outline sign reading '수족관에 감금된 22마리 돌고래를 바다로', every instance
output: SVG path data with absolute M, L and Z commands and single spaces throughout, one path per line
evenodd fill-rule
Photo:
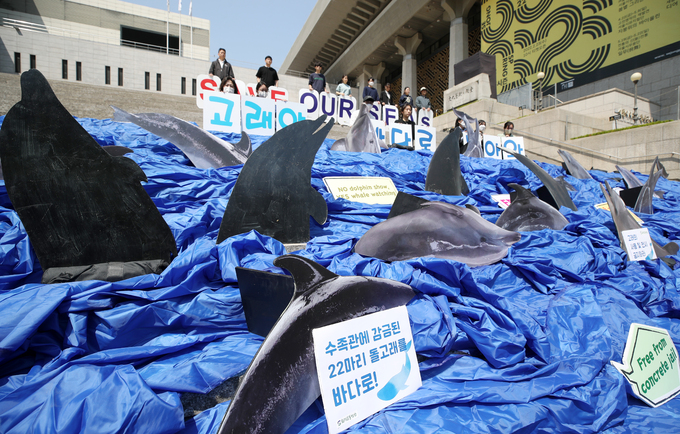
M 330 434 L 338 433 L 410 394 L 419 388 L 422 384 L 411 331 L 408 312 L 405 306 L 395 308 L 367 315 L 313 330 L 313 337 L 317 370 L 326 417 Z
M 612 365 L 624 375 L 631 385 L 633 390 L 638 397 L 650 406 L 657 407 L 665 403 L 680 393 L 680 368 L 678 364 L 678 352 L 667 330 L 655 327 L 633 323 L 630 328 L 627 342 L 623 355 L 622 363 L 611 361 Z

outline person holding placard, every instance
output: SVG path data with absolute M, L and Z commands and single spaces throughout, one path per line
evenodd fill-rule
M 226 94 L 233 94 L 238 93 L 238 89 L 234 80 L 232 77 L 227 77 L 222 80 L 222 81 L 219 88 L 219 91 Z
M 513 137 L 514 125 L 512 122 L 508 121 L 504 124 L 504 136 L 507 137 Z
M 310 74 L 309 79 L 309 90 L 315 90 L 319 93 L 324 92 L 329 92 L 327 88 L 325 76 L 321 72 L 323 67 L 321 63 L 317 62 L 315 65 L 315 73 Z
M 392 96 L 390 91 L 391 89 L 391 85 L 392 84 L 388 83 L 387 84 L 386 83 L 383 91 L 382 91 L 380 100 L 382 105 L 392 105 Z
M 420 95 L 416 97 L 415 105 L 418 110 L 427 109 L 431 109 L 431 103 L 429 99 L 426 95 L 427 95 L 427 91 L 426 87 L 422 87 L 420 90 Z
M 368 83 L 368 85 L 364 88 L 362 97 L 363 95 L 364 99 L 365 97 L 370 95 L 374 101 L 379 100 L 379 96 L 377 91 L 374 87 L 374 78 L 370 76 Z
M 259 82 L 263 82 L 269 87 L 278 85 L 279 78 L 276 70 L 271 67 L 272 61 L 272 56 L 265 56 L 265 66 L 260 67 L 255 75 Z
M 348 84 L 348 76 L 344 74 L 341 81 L 336 88 L 336 95 L 341 96 L 351 96 L 351 88 Z
M 406 124 L 411 125 L 412 133 L 412 141 L 415 137 L 415 123 L 411 120 L 412 108 L 411 104 L 405 104 L 402 109 L 401 118 L 395 121 L 395 123 L 400 124 Z M 416 148 L 413 146 L 402 146 L 398 144 L 393 144 L 393 146 L 402 149 L 414 150 Z
M 268 89 L 267 85 L 263 82 L 259 82 L 256 88 L 256 96 L 262 98 L 267 98 L 268 94 Z
M 209 75 L 218 77 L 222 80 L 228 77 L 236 78 L 231 65 L 226 59 L 226 51 L 223 47 L 218 50 L 218 59 L 212 62 L 209 71 Z
M 404 89 L 404 93 L 401 96 L 399 101 L 399 105 L 402 110 L 406 104 L 411 105 L 412 105 L 412 98 L 410 95 L 410 89 L 411 88 L 407 87 Z

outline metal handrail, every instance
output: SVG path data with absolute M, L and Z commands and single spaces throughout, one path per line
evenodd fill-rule
M 552 142 L 587 151 L 583 153 L 599 154 L 618 162 L 634 159 L 647 158 L 647 156 L 639 156 L 623 158 L 620 158 L 616 156 L 598 151 L 587 148 L 574 144 L 561 141 L 546 137 L 533 133 L 516 129 L 515 128 L 515 133 L 520 133 L 523 135 L 527 135 L 535 137 Z M 669 156 L 677 155 L 680 160 L 680 153 L 674 152 L 669 152 L 667 153 L 659 154 L 659 156 L 664 155 L 671 155 Z M 540 154 L 529 150 L 529 152 L 532 152 L 537 155 L 542 155 Z

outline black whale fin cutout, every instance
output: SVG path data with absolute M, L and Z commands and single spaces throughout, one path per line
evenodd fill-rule
M 218 434 L 284 434 L 289 428 L 319 396 L 320 392 L 314 354 L 313 330 L 318 328 L 407 304 L 415 295 L 414 290 L 406 284 L 382 278 L 358 276 L 339 276 L 306 258 L 287 254 L 274 260 L 274 265 L 284 268 L 291 272 L 296 284 L 296 294 L 263 342 L 242 378 L 217 431 Z
M 462 175 L 460 165 L 460 141 L 462 137 L 462 130 L 457 127 L 446 136 L 437 148 L 432 157 L 428 170 L 426 180 L 425 190 L 445 195 L 452 195 L 459 196 L 469 194 L 469 189 Z
M 268 334 L 293 297 L 295 289 L 295 283 L 291 276 L 240 267 L 235 267 L 240 293 L 247 325 L 250 332 L 264 337 Z
M 327 205 L 322 195 L 311 186 L 311 169 L 316 154 L 333 124 L 332 118 L 326 125 L 319 128 L 325 120 L 324 116 L 314 121 L 308 120 L 294 123 L 278 131 L 252 154 L 242 169 L 229 199 L 218 234 L 217 243 L 235 235 L 254 230 L 285 243 L 303 243 L 309 240 L 309 219 L 310 215 L 320 224 L 325 223 L 327 216 Z
M 111 157 L 70 114 L 58 100 L 45 78 L 36 68 L 23 73 L 21 77 L 22 99 L 8 111 L 0 130 L 0 154 L 8 195 L 26 230 L 43 270 L 66 267 L 81 267 L 90 271 L 99 266 L 101 273 L 94 273 L 98 279 L 113 280 L 131 277 L 115 265 L 113 275 L 109 275 L 109 263 L 145 262 L 155 264 L 154 271 L 159 273 L 177 254 L 175 240 L 167 224 L 140 182 L 146 181 L 146 175 L 134 161 L 126 157 Z M 128 267 L 128 270 L 145 270 L 144 267 Z M 79 275 L 70 268 L 67 274 Z
M 558 181 L 554 179 L 543 169 L 527 157 L 506 148 L 497 147 L 500 149 L 511 154 L 519 161 L 533 172 L 543 183 L 552 197 L 558 211 L 562 205 L 576 212 L 577 208 L 571 199 L 565 186 Z M 550 204 L 550 202 L 539 196 L 540 199 Z
M 159 113 L 149 113 L 131 114 L 115 106 L 111 106 L 114 110 L 114 121 L 125 122 L 130 122 L 170 142 L 179 148 L 197 168 L 204 169 L 238 165 L 244 163 L 252 153 L 252 146 L 248 133 L 242 132 L 241 140 L 236 144 L 232 144 L 221 139 L 191 123 L 167 114 Z
M 113 157 L 117 157 L 125 155 L 125 154 L 134 153 L 132 149 L 122 146 L 114 145 L 110 145 L 108 146 L 104 146 L 102 147 L 107 153 Z
M 420 209 L 422 204 L 428 202 L 428 200 L 399 191 L 396 197 L 389 214 L 387 220 L 396 216 Z

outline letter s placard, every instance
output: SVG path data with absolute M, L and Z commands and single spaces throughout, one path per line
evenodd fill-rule
M 218 77 L 214 76 L 212 77 L 206 74 L 202 74 L 197 76 L 198 89 L 197 91 L 196 98 L 197 107 L 203 109 L 204 107 L 204 93 L 218 91 L 220 82 Z

